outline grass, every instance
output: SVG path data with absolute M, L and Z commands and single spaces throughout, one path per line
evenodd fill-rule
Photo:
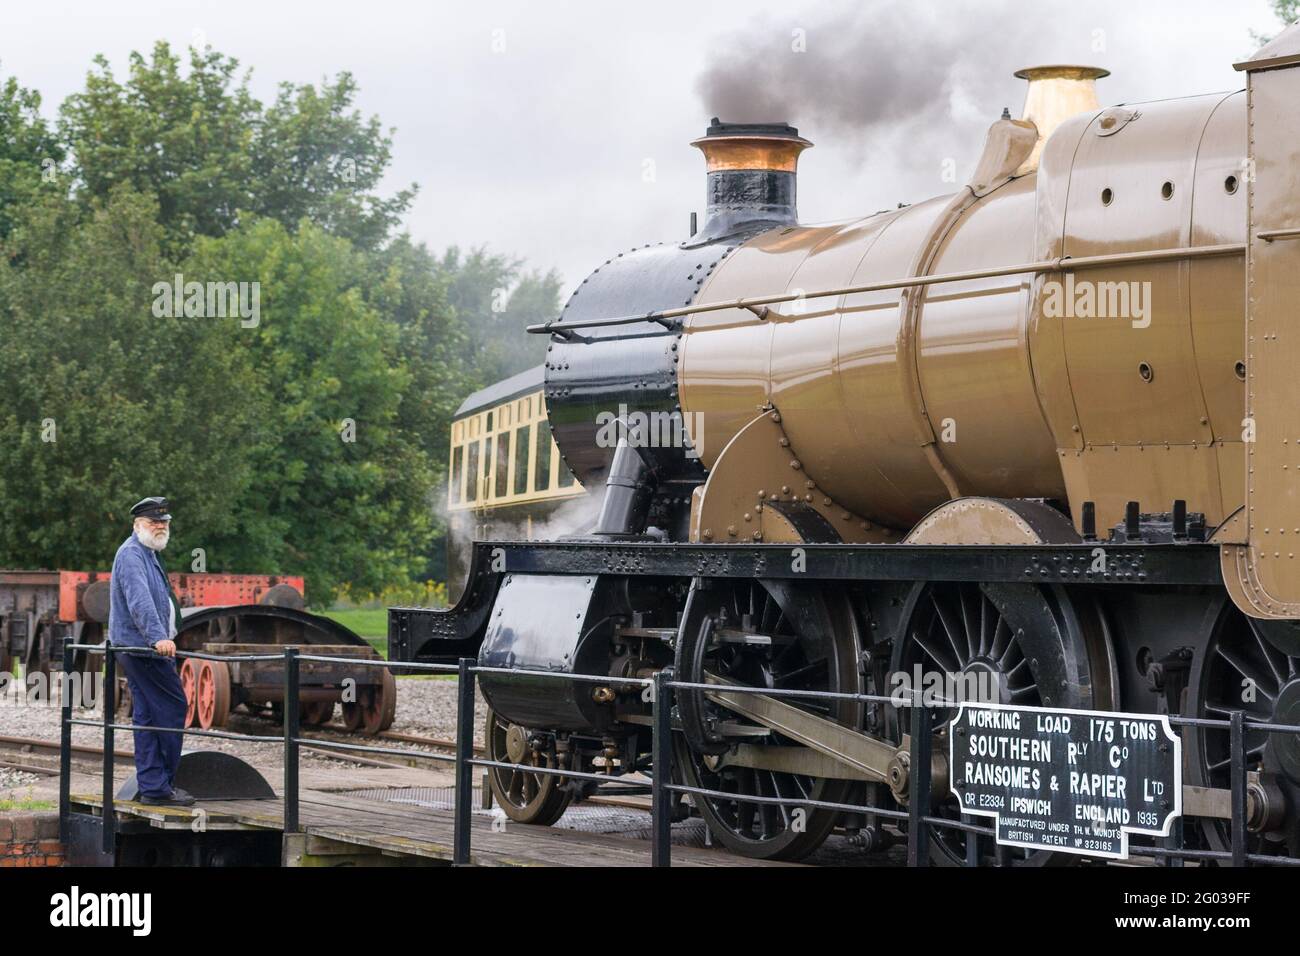
M 383 608 L 373 609 L 349 608 L 330 610 L 319 613 L 344 625 L 367 641 L 383 658 L 387 659 L 387 609 Z M 455 674 L 416 674 L 402 676 L 402 680 L 455 680 Z
M 0 799 L 0 812 L 9 811 L 27 811 L 56 809 L 56 804 L 51 801 L 39 800 L 27 798 L 25 799 Z
M 387 635 L 387 609 L 383 608 L 372 609 L 348 608 L 321 612 L 323 616 L 330 618 L 344 625 L 373 644 L 376 640 L 386 643 Z

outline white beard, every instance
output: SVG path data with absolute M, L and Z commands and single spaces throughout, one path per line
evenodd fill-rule
M 155 533 L 145 528 L 141 528 L 136 531 L 136 536 L 141 543 L 148 548 L 155 551 L 160 551 L 165 548 L 169 540 L 170 533 L 169 529 Z

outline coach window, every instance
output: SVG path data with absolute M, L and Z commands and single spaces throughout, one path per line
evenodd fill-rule
M 551 454 L 552 441 L 549 423 L 540 420 L 537 424 L 536 435 L 534 477 L 534 493 L 546 492 L 550 486 Z
M 505 498 L 509 493 L 510 470 L 509 466 L 510 444 L 510 432 L 504 431 L 497 436 L 497 452 L 495 470 L 495 498 Z M 508 420 L 508 414 L 502 417 Z
M 462 485 L 464 457 L 464 446 L 458 446 L 453 449 L 449 481 L 450 489 L 450 501 L 453 505 L 461 503 L 462 498 Z
M 494 454 L 494 436 L 490 434 L 484 440 L 484 447 L 482 461 L 481 496 L 485 502 L 492 497 L 492 486 Z
M 514 445 L 515 452 L 514 473 L 514 483 L 513 494 L 518 495 L 527 494 L 529 455 L 531 436 L 531 425 L 525 425 L 515 430 Z
M 480 443 L 476 440 L 470 442 L 467 448 L 466 487 L 465 502 L 476 502 L 478 495 L 478 486 Z

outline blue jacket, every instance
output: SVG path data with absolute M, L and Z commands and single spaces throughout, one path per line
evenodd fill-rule
M 118 549 L 112 567 L 110 590 L 111 599 L 108 632 L 110 642 L 117 646 L 151 646 L 158 641 L 170 639 L 173 610 L 170 587 L 155 552 L 143 545 L 133 533 Z

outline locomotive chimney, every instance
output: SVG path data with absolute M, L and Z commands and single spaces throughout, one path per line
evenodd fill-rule
M 723 123 L 714 117 L 705 135 L 691 143 L 703 151 L 707 166 L 707 206 L 704 224 L 691 243 L 699 244 L 733 233 L 745 226 L 760 222 L 776 225 L 796 222 L 796 171 L 799 154 L 813 144 L 798 135 L 798 130 L 786 124 L 751 124 Z
M 1110 71 L 1097 67 L 1066 65 L 1049 65 L 1025 68 L 1015 72 L 1015 76 L 1028 81 L 1028 85 L 1022 119 L 1032 121 L 1037 128 L 1038 138 L 1031 155 L 1016 172 L 1020 174 L 1036 169 L 1044 143 L 1062 122 L 1079 113 L 1100 109 L 1096 89 L 1096 80 L 1108 76 Z

